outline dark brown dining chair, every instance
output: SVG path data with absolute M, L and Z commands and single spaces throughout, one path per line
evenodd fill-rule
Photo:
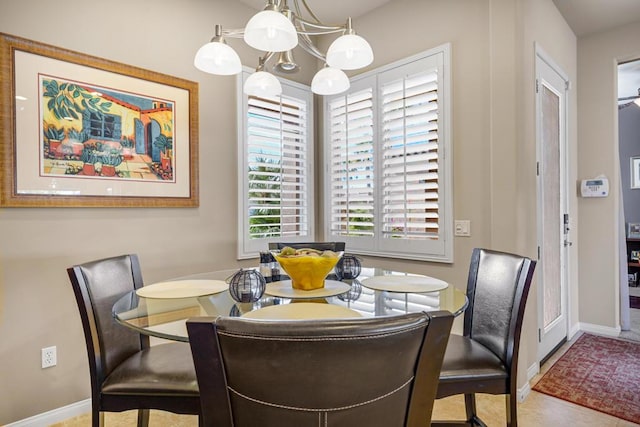
M 297 242 L 293 242 L 289 243 L 285 242 L 269 242 L 269 250 L 276 250 L 281 249 L 285 247 L 291 247 L 295 249 L 310 248 L 320 250 L 330 250 L 336 252 L 345 251 L 345 242 L 302 242 L 304 243 Z
M 271 321 L 261 321 L 238 318 L 194 318 L 186 322 L 201 394 L 204 425 L 214 427 L 258 427 L 306 426 L 347 427 L 359 426 L 376 427 L 425 426 L 430 420 L 441 363 L 453 318 L 448 311 L 430 313 L 414 313 L 395 317 L 377 318 Z
M 475 393 L 484 393 L 497 395 L 506 394 L 506 425 L 517 427 L 517 367 L 521 332 L 526 301 L 530 289 L 536 261 L 518 255 L 477 248 L 472 252 L 467 287 L 467 295 L 469 303 L 464 315 L 463 336 L 451 334 L 444 358 L 437 394 L 437 398 L 463 394 L 465 398 L 466 421 L 434 421 L 431 426 L 466 425 L 485 425 L 477 415 Z
M 115 301 L 127 293 L 142 286 L 143 280 L 137 255 L 123 255 L 77 265 L 67 269 L 77 302 L 84 331 L 89 362 L 92 405 L 92 427 L 103 425 L 103 412 L 119 412 L 138 408 L 138 426 L 148 426 L 150 408 L 182 414 L 200 415 L 199 392 L 189 345 L 185 343 L 172 343 L 150 346 L 148 337 L 116 323 L 112 315 L 112 307 Z

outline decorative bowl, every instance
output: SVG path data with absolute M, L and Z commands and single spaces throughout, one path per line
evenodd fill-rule
M 294 251 L 294 254 L 287 251 L 287 248 L 283 248 L 280 252 L 271 252 L 282 268 L 291 279 L 293 288 L 301 290 L 312 290 L 324 287 L 324 281 L 326 277 L 336 265 L 342 255 L 342 252 L 324 251 L 320 251 L 312 249 L 301 249 L 295 250 L 288 248 L 289 251 Z

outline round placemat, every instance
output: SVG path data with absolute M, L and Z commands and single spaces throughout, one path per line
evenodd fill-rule
M 225 282 L 221 280 L 181 280 L 161 282 L 142 287 L 136 290 L 137 295 L 141 297 L 148 298 L 168 299 L 196 297 L 218 293 L 227 290 L 229 285 Z
M 312 290 L 301 290 L 292 288 L 291 280 L 285 280 L 283 281 L 271 282 L 266 285 L 265 293 L 272 296 L 295 299 L 299 299 L 320 298 L 339 295 L 350 290 L 350 285 L 343 282 L 331 280 L 325 280 L 324 287 Z
M 362 285 L 374 290 L 394 292 L 413 293 L 418 293 L 439 291 L 448 288 L 448 283 L 436 278 L 425 276 L 389 276 L 377 276 L 366 278 L 361 280 Z

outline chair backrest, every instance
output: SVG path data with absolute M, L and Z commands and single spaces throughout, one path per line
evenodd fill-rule
M 320 250 L 330 250 L 336 252 L 345 251 L 345 242 L 310 242 L 302 243 L 270 242 L 269 245 L 269 250 L 276 250 L 281 249 L 287 246 L 295 249 L 310 248 Z
M 121 298 L 126 293 L 144 285 L 137 255 L 124 255 L 95 261 L 72 267 L 67 270 L 74 291 L 82 322 L 89 360 L 93 393 L 99 392 L 102 383 L 112 370 L 130 355 L 149 345 L 149 338 L 117 324 L 112 315 L 112 307 L 117 299 Z
M 467 288 L 469 305 L 465 312 L 464 323 L 464 334 L 488 348 L 498 356 L 509 370 L 516 367 L 525 306 L 531 284 L 536 262 L 526 257 L 508 253 L 476 248 L 472 252 Z
M 384 318 L 338 319 L 283 321 L 260 321 L 238 318 L 196 318 L 188 320 L 187 325 L 199 386 L 204 425 L 245 427 L 258 424 L 264 427 L 312 425 L 385 427 L 426 425 L 430 419 L 443 357 L 453 318 L 450 312 L 441 311 L 432 313 L 416 313 Z

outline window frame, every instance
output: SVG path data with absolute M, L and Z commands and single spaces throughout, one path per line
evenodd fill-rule
M 338 240 L 345 241 L 351 253 L 373 256 L 430 261 L 448 263 L 453 263 L 452 160 L 453 139 L 452 134 L 451 83 L 452 79 L 451 66 L 451 44 L 447 43 L 356 76 L 351 79 L 351 87 L 347 94 L 360 91 L 373 84 L 374 156 L 374 205 L 375 237 L 355 237 L 332 233 L 331 224 L 331 133 L 329 117 L 331 101 L 346 94 L 323 97 L 323 167 L 324 175 L 322 183 L 324 236 L 326 240 Z M 412 64 L 426 60 L 437 61 L 439 78 L 438 85 L 438 185 L 440 234 L 437 241 L 401 239 L 386 239 L 382 236 L 381 207 L 383 197 L 382 188 L 382 175 L 377 172 L 382 170 L 382 149 L 381 95 L 382 85 L 379 77 L 385 73 L 399 71 L 403 68 L 411 69 Z
M 306 151 L 307 207 L 307 234 L 296 236 L 277 237 L 253 239 L 249 239 L 249 202 L 248 173 L 249 163 L 247 115 L 248 111 L 248 96 L 243 93 L 244 80 L 255 71 L 247 67 L 243 67 L 243 71 L 236 76 L 237 103 L 238 179 L 238 217 L 240 222 L 237 226 L 238 237 L 237 254 L 237 259 L 246 259 L 258 257 L 260 251 L 267 251 L 268 243 L 277 241 L 298 242 L 312 241 L 315 234 L 315 157 L 314 101 L 310 86 L 277 77 L 282 86 L 283 95 L 294 97 L 307 103 L 307 119 L 306 124 L 307 132 Z

